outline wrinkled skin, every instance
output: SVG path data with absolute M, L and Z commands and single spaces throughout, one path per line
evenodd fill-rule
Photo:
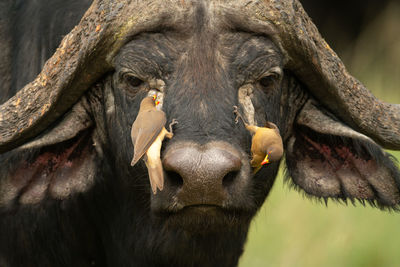
M 249 163 L 250 159 L 251 136 L 242 124 L 235 124 L 234 105 L 243 108 L 238 98 L 238 91 L 244 87 L 252 87 L 251 101 L 255 111 L 254 118 L 259 126 L 271 121 L 277 125 L 283 138 L 289 170 L 296 184 L 308 194 L 323 198 L 364 199 L 383 206 L 395 207 L 399 202 L 397 170 L 387 155 L 367 137 L 344 127 L 325 125 L 326 116 L 303 116 L 303 126 L 296 125 L 296 117 L 311 97 L 305 87 L 284 64 L 285 56 L 269 35 L 239 27 L 240 23 L 229 23 L 207 4 L 200 3 L 189 6 L 180 13 L 175 13 L 178 23 L 172 27 L 159 27 L 135 35 L 120 49 L 113 61 L 113 70 L 99 80 L 68 113 L 34 141 L 26 146 L 1 155 L 1 160 L 5 162 L 0 171 L 0 237 L 0 266 L 236 266 L 243 249 L 250 222 L 266 198 L 273 184 L 280 162 L 267 165 L 253 176 Z M 165 83 L 163 108 L 168 118 L 167 124 L 176 119 L 180 122 L 174 126 L 174 138 L 163 143 L 162 158 L 165 174 L 165 189 L 154 196 L 151 191 L 144 162 L 139 162 L 133 169 L 130 165 L 133 152 L 130 136 L 131 126 L 137 115 L 140 103 L 150 90 L 162 90 L 154 85 L 155 79 Z M 82 127 L 72 138 L 58 128 L 71 117 L 75 116 Z M 68 136 L 65 140 L 43 145 L 41 137 L 55 132 L 57 136 Z M 379 181 L 369 180 L 359 170 L 384 173 Z M 351 172 L 358 171 L 354 178 L 357 183 L 343 179 L 337 170 Z M 326 132 L 318 133 L 319 124 L 327 127 L 321 127 Z M 339 128 L 344 137 L 334 131 Z M 333 123 L 343 124 L 332 117 Z M 322 179 L 329 172 L 328 179 Z

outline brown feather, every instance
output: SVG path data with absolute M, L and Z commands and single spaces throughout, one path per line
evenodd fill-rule
M 161 192 L 163 189 L 164 179 L 163 174 L 163 170 L 161 160 L 158 156 L 158 158 L 151 158 L 150 161 L 148 160 L 145 162 L 148 170 L 149 178 L 153 194 L 157 194 L 157 187 Z
M 134 166 L 143 156 L 160 133 L 162 130 L 166 122 L 166 116 L 164 112 L 156 109 L 153 99 L 147 96 L 142 102 L 139 111 L 138 115 L 132 126 L 131 134 L 132 142 L 134 146 L 134 156 L 130 166 Z
M 269 154 L 269 158 L 270 162 L 278 161 L 282 157 L 283 153 L 283 146 L 281 137 L 277 129 L 272 129 L 264 127 L 258 127 L 252 139 L 252 143 L 251 150 L 253 158 L 251 164 L 253 167 L 260 166 L 266 155 Z
M 130 165 L 134 166 L 145 154 L 145 159 L 144 159 L 148 172 L 151 187 L 153 194 L 157 194 L 157 188 L 162 192 L 164 183 L 163 168 L 160 155 L 162 144 L 165 137 L 169 138 L 173 138 L 172 126 L 178 122 L 175 119 L 171 122 L 170 127 L 171 132 L 167 131 L 164 126 L 166 122 L 166 116 L 164 112 L 156 109 L 153 98 L 147 97 L 142 100 L 138 115 L 132 126 L 131 134 L 132 142 L 134 146 L 134 156 Z
M 164 180 L 163 173 L 163 169 L 160 154 L 162 143 L 165 137 L 168 132 L 164 127 L 161 132 L 154 141 L 146 152 L 146 160 L 145 162 L 148 170 L 149 178 L 152 190 L 155 195 L 157 191 L 157 187 L 161 192 L 163 189 Z

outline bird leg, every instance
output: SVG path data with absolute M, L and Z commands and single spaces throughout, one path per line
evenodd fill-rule
M 172 126 L 179 123 L 178 122 L 176 119 L 173 119 L 171 123 L 169 125 L 169 129 L 170 133 L 173 133 Z
M 175 119 L 173 119 L 171 123 L 169 125 L 169 133 L 166 129 L 165 132 L 166 130 L 165 137 L 166 137 L 170 139 L 173 137 L 173 131 L 172 126 L 178 123 L 179 122 Z
M 266 122 L 266 127 L 272 129 L 278 130 L 280 129 L 276 126 L 277 125 L 269 121 Z
M 238 122 L 239 118 L 241 119 L 246 129 L 252 133 L 250 134 L 255 134 L 255 133 L 259 127 L 258 127 L 254 125 L 250 125 L 246 123 L 239 111 L 237 106 L 234 106 L 234 111 L 233 111 L 236 116 L 235 121 L 236 125 Z
M 233 112 L 236 116 L 235 121 L 236 125 L 239 121 L 239 117 L 246 126 L 247 124 L 240 113 L 239 110 L 238 106 L 234 105 L 236 106 L 233 106 L 234 108 Z

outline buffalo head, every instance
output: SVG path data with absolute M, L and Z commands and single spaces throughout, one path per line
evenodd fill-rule
M 107 233 L 98 233 L 110 246 L 124 250 L 128 258 L 143 264 L 173 262 L 183 266 L 197 262 L 206 265 L 235 265 L 241 253 L 250 221 L 269 193 L 278 170 L 279 162 L 272 163 L 253 175 L 250 164 L 251 137 L 242 124 L 235 124 L 233 106 L 239 106 L 248 120 L 260 126 L 270 121 L 277 125 L 282 136 L 289 176 L 295 185 L 314 197 L 367 201 L 382 208 L 397 209 L 400 202 L 400 183 L 398 170 L 387 153 L 380 148 L 400 149 L 400 106 L 379 101 L 358 81 L 349 74 L 340 60 L 321 37 L 298 1 L 98 1 L 94 2 L 77 27 L 65 37 L 57 51 L 48 61 L 38 77 L 0 107 L 0 149 L 8 163 L 2 172 L 0 183 L 0 205 L 8 210 L 20 205 L 43 205 L 45 201 L 67 200 L 83 196 L 92 216 L 104 221 L 93 223 L 102 229 L 111 228 Z M 161 95 L 168 124 L 173 118 L 178 120 L 172 140 L 164 142 L 161 156 L 164 169 L 165 189 L 155 195 L 151 194 L 144 163 L 130 167 L 133 150 L 130 138 L 130 128 L 137 115 L 140 102 L 151 90 Z

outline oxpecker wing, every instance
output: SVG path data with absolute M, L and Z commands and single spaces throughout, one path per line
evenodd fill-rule
M 130 166 L 134 166 L 140 158 L 142 158 L 151 145 L 163 129 L 166 122 L 166 116 L 164 112 L 156 110 L 154 105 L 154 110 L 147 110 L 143 111 L 139 110 L 139 113 L 135 121 L 132 126 L 131 134 L 132 140 L 134 147 L 134 156 Z

